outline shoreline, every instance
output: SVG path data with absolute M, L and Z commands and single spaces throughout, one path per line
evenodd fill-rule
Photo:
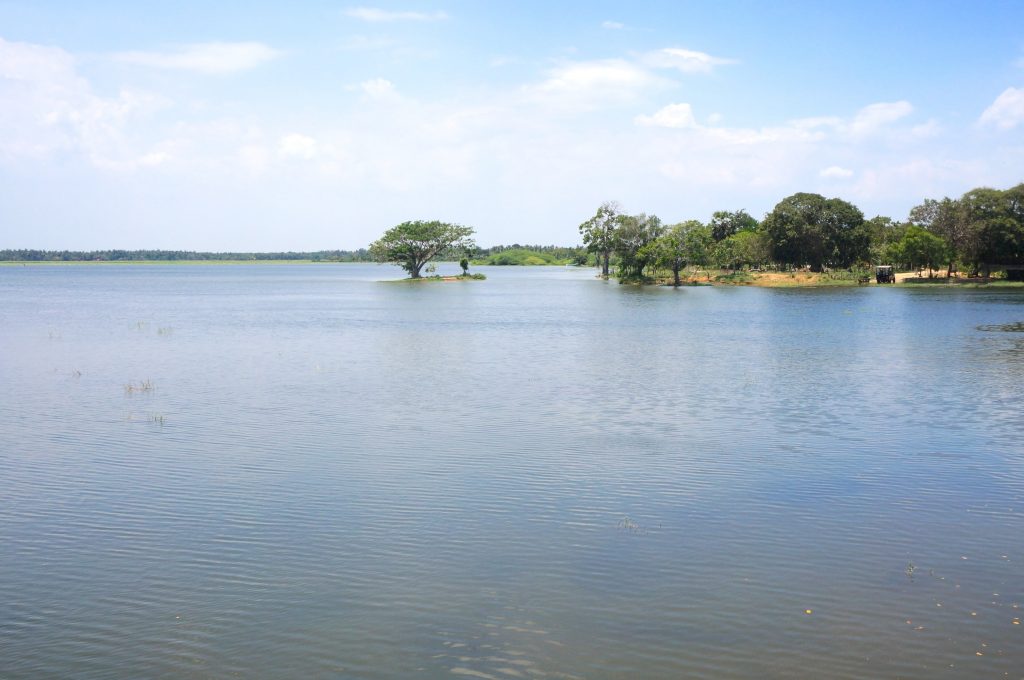
M 866 283 L 847 272 L 837 273 L 817 273 L 806 271 L 784 272 L 759 272 L 719 270 L 698 270 L 680 276 L 680 287 L 714 286 L 719 287 L 802 288 L 831 288 L 838 287 L 867 288 L 871 287 L 896 288 L 946 287 L 964 289 L 989 288 L 1024 288 L 1024 282 L 993 278 L 984 279 L 974 278 L 918 277 L 916 272 L 897 273 L 895 284 L 879 284 L 872 275 Z M 657 276 L 646 282 L 625 281 L 621 285 L 653 285 L 665 287 L 673 287 L 672 276 Z

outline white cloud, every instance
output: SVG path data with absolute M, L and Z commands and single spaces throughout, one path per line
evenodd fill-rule
M 936 119 L 930 119 L 925 122 L 912 127 L 910 132 L 913 137 L 920 139 L 930 138 L 940 135 L 943 129 L 941 124 Z
M 607 30 L 621 30 L 625 28 L 625 24 L 619 22 L 607 20 L 602 22 L 601 27 Z
M 17 81 L 38 82 L 73 79 L 75 62 L 71 55 L 58 48 L 27 43 L 9 42 L 0 38 L 0 78 Z
M 282 137 L 279 142 L 278 150 L 281 155 L 287 157 L 298 158 L 306 160 L 312 159 L 317 153 L 317 141 L 311 137 L 297 133 L 291 133 Z
M 736 63 L 734 59 L 719 58 L 702 52 L 680 48 L 664 48 L 659 50 L 647 53 L 641 56 L 641 62 L 649 66 L 657 68 L 674 69 L 687 73 L 709 72 L 716 66 Z
M 639 115 L 634 118 L 635 123 L 642 126 L 652 126 L 670 128 L 697 128 L 698 126 L 689 103 L 678 103 L 666 106 L 650 116 Z
M 365 21 L 374 23 L 404 21 L 438 21 L 447 19 L 448 15 L 442 11 L 427 12 L 409 11 L 395 11 L 366 7 L 354 7 L 344 10 L 345 15 Z
M 143 166 L 154 167 L 165 163 L 170 160 L 171 156 L 167 152 L 159 151 L 155 151 L 143 155 L 138 159 L 138 163 Z
M 135 163 L 135 155 L 128 147 L 126 128 L 131 120 L 154 112 L 166 106 L 166 100 L 152 93 L 125 89 L 112 98 L 95 94 L 88 81 L 78 74 L 74 57 L 61 49 L 25 43 L 8 42 L 0 38 L 0 158 L 45 158 L 59 151 L 79 152 L 94 165 L 112 169 L 130 167 Z
M 838 166 L 833 165 L 824 169 L 819 172 L 819 175 L 824 178 L 830 178 L 839 179 L 852 177 L 854 173 L 852 170 Z
M 221 248 L 319 248 L 337 238 L 336 214 L 350 208 L 355 226 L 343 234 L 342 247 L 364 246 L 374 230 L 416 214 L 445 214 L 446 219 L 487 226 L 480 239 L 492 243 L 525 238 L 572 243 L 576 225 L 604 198 L 619 197 L 633 209 L 655 212 L 667 219 L 704 218 L 740 197 L 754 215 L 796 190 L 828 192 L 837 188 L 869 212 L 900 213 L 909 200 L 958 192 L 977 184 L 1002 185 L 1002 177 L 1019 167 L 1019 153 L 989 134 L 955 142 L 938 136 L 939 124 L 914 113 L 908 102 L 878 103 L 834 116 L 759 121 L 755 110 L 731 110 L 672 90 L 685 72 L 706 70 L 706 62 L 670 54 L 656 67 L 639 55 L 596 61 L 568 58 L 516 86 L 497 79 L 476 89 L 459 86 L 455 95 L 436 88 L 419 100 L 384 78 L 352 79 L 347 103 L 286 111 L 259 100 L 184 102 L 164 115 L 148 116 L 160 102 L 146 93 L 95 89 L 77 68 L 74 56 L 60 49 L 0 42 L 0 171 L 24 184 L 32 178 L 25 158 L 60 161 L 60 172 L 100 186 L 137 186 L 120 178 L 120 172 L 137 168 L 138 196 L 174 194 L 173 202 L 108 213 L 108 221 L 135 224 L 195 223 L 198 228 L 182 235 L 190 248 L 211 245 L 225 230 L 209 213 L 229 204 L 255 226 L 256 241 L 221 242 Z M 284 233 L 271 227 L 282 220 L 284 203 L 302 226 Z M 51 207 L 16 196 L 11 197 L 57 221 Z M 311 231 L 316 222 L 325 224 L 322 238 Z M 981 138 L 989 139 L 992 149 L 972 146 Z M 833 110 L 827 103 L 808 113 Z M 191 208 L 195 220 L 180 219 Z
M 237 159 L 242 168 L 253 174 L 261 174 L 267 170 L 269 166 L 270 154 L 266 148 L 257 144 L 248 144 L 239 148 L 237 152 Z
M 1009 130 L 1024 122 L 1024 89 L 1009 87 L 997 97 L 995 101 L 981 114 L 977 124 L 984 126 L 993 126 L 1001 130 Z
M 752 145 L 782 141 L 795 142 L 814 142 L 825 138 L 825 134 L 808 126 L 805 120 L 783 126 L 758 128 L 732 128 L 700 125 L 696 120 L 689 103 L 678 103 L 666 106 L 649 116 L 640 114 L 634 118 L 634 123 L 639 126 L 694 130 L 702 140 L 716 144 L 737 145 Z M 711 119 L 715 118 L 717 114 L 712 114 Z
M 191 71 L 209 75 L 223 75 L 252 69 L 281 55 L 280 51 L 258 42 L 240 42 L 234 43 L 212 42 L 181 46 L 171 51 L 158 52 L 152 51 L 135 51 L 119 53 L 114 57 L 121 62 L 143 66 L 167 69 Z
M 858 111 L 849 126 L 849 131 L 855 135 L 868 135 L 876 132 L 892 123 L 905 117 L 913 111 L 912 105 L 906 101 L 899 101 L 895 102 L 882 102 L 869 105 Z
M 579 104 L 593 104 L 601 102 L 632 101 L 641 91 L 669 86 L 670 82 L 629 61 L 618 59 L 608 59 L 567 63 L 548 71 L 547 78 L 538 85 L 527 87 L 527 91 L 549 96 L 567 97 Z
M 396 93 L 393 83 L 383 78 L 376 78 L 360 83 L 360 88 L 369 98 L 385 98 Z

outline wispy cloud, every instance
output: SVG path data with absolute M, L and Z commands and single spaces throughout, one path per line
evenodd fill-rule
M 622 30 L 626 28 L 625 24 L 619 22 L 607 20 L 601 23 L 601 27 L 607 30 Z
M 864 107 L 848 118 L 830 116 L 796 119 L 782 125 L 753 128 L 720 127 L 713 124 L 705 125 L 698 123 L 689 103 L 676 103 L 668 105 L 650 115 L 639 115 L 634 118 L 634 124 L 643 127 L 666 128 L 694 131 L 704 138 L 731 145 L 749 145 L 784 141 L 814 143 L 832 140 L 858 143 L 867 135 L 880 135 L 886 132 L 919 138 L 937 134 L 937 124 L 933 121 L 911 128 L 893 128 L 892 124 L 909 115 L 914 109 L 908 101 L 875 103 Z M 838 176 L 833 173 L 824 176 Z
M 590 93 L 615 98 L 620 98 L 639 90 L 663 83 L 662 79 L 630 61 L 619 59 L 570 62 L 550 70 L 547 74 L 547 78 L 536 88 L 541 91 L 556 93 L 573 93 L 577 94 Z
M 313 159 L 317 152 L 317 144 L 316 140 L 309 136 L 298 133 L 290 133 L 285 135 L 279 140 L 278 147 L 278 151 L 282 156 L 307 160 Z
M 78 151 L 95 166 L 116 170 L 134 166 L 134 153 L 125 129 L 131 121 L 145 117 L 167 106 L 167 100 L 153 93 L 123 88 L 116 97 L 96 95 L 88 81 L 78 73 L 74 56 L 58 48 L 25 43 L 9 42 L 0 39 L 0 159 L 45 158 L 56 152 Z M 16 87 L 4 87 L 4 80 L 16 83 Z
M 207 43 L 184 45 L 169 51 L 130 51 L 116 54 L 115 59 L 122 62 L 143 66 L 166 69 L 191 71 L 209 75 L 224 75 L 251 69 L 280 56 L 282 52 L 259 42 L 213 42 Z
M 397 11 L 368 7 L 352 7 L 344 10 L 345 15 L 354 18 L 375 23 L 405 21 L 439 21 L 447 19 L 448 15 L 443 11 L 424 12 L 414 11 Z
M 1002 130 L 1009 130 L 1024 122 L 1024 89 L 1009 87 L 997 97 L 995 101 L 981 114 L 977 124 L 983 126 L 992 126 Z
M 819 173 L 819 175 L 824 178 L 837 179 L 842 179 L 852 177 L 854 173 L 852 170 L 834 165 L 823 169 Z
M 371 98 L 379 99 L 389 97 L 395 95 L 395 89 L 393 83 L 383 78 L 376 78 L 360 83 L 359 87 L 365 95 Z
M 633 121 L 638 125 L 652 127 L 679 128 L 697 128 L 698 126 L 690 104 L 686 103 L 669 104 L 652 115 L 638 115 Z
M 913 112 L 913 107 L 908 101 L 898 101 L 896 102 L 882 102 L 869 105 L 860 109 L 849 125 L 850 132 L 856 135 L 866 135 L 871 134 L 908 115 Z
M 664 48 L 641 55 L 640 61 L 648 66 L 656 68 L 675 69 L 685 73 L 709 72 L 719 65 L 736 64 L 737 60 L 718 57 L 699 51 L 670 47 L 672 48 Z

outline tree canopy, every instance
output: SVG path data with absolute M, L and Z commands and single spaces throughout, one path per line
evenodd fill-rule
M 718 211 L 714 213 L 709 224 L 713 238 L 717 243 L 740 232 L 753 231 L 758 228 L 758 222 L 744 210 L 732 211 Z
M 657 240 L 664 232 L 664 228 L 660 219 L 656 216 L 643 213 L 639 215 L 630 215 L 620 216 L 618 220 L 619 224 L 614 233 L 614 251 L 619 256 L 620 268 L 626 277 L 643 278 L 645 268 L 654 261 L 654 254 L 647 246 Z
M 601 204 L 594 216 L 579 226 L 579 230 L 584 244 L 589 252 L 595 253 L 602 268 L 602 275 L 606 277 L 609 275 L 609 266 L 610 256 L 615 248 L 615 233 L 620 221 L 621 209 L 615 201 L 609 201 Z
M 470 227 L 441 222 L 436 221 L 412 221 L 404 222 L 386 231 L 382 237 L 370 245 L 369 252 L 377 262 L 398 264 L 413 278 L 420 278 L 420 271 L 425 264 L 436 257 L 450 250 L 464 250 L 476 247 L 471 237 L 475 231 Z
M 800 266 L 809 265 L 812 271 L 822 271 L 824 265 L 846 267 L 868 258 L 868 238 L 862 212 L 850 203 L 837 198 L 827 199 L 817 194 L 797 193 L 782 200 L 765 218 L 762 225 L 771 240 L 773 259 L 780 263 Z
M 927 267 L 930 275 L 932 270 L 936 269 L 942 263 L 948 261 L 950 248 L 947 242 L 942 238 L 916 225 L 912 225 L 907 228 L 902 238 L 895 247 L 894 254 L 901 260 L 914 268 L 920 268 Z

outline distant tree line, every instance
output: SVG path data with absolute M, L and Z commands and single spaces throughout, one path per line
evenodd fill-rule
M 889 263 L 903 269 L 947 269 L 947 276 L 961 267 L 970 273 L 988 276 L 992 270 L 1006 269 L 1009 278 L 1022 278 L 1024 266 L 1024 183 L 1006 190 L 980 188 L 969 191 L 958 199 L 928 199 L 913 208 L 904 222 L 881 216 L 866 220 L 862 212 L 850 202 L 810 193 L 796 193 L 782 200 L 760 222 L 743 210 L 715 212 L 707 224 L 694 219 L 668 225 L 655 215 L 624 213 L 618 203 L 606 202 L 579 229 L 583 243 L 606 277 L 615 262 L 620 280 L 646 280 L 659 271 L 670 271 L 677 286 L 685 268 L 807 268 L 816 272 Z
M 474 262 L 479 264 L 496 265 L 562 265 L 569 264 L 584 265 L 588 263 L 588 254 L 585 247 L 571 247 L 548 245 L 522 245 L 518 244 L 508 245 L 499 245 L 486 248 L 477 248 L 473 256 Z
M 332 262 L 369 262 L 374 261 L 367 249 L 359 249 L 354 251 L 332 250 L 309 252 L 208 252 L 157 250 L 119 250 L 73 251 L 68 250 L 54 251 L 26 249 L 0 249 L 0 260 L 32 262 L 113 261 L 232 261 L 305 260 Z

